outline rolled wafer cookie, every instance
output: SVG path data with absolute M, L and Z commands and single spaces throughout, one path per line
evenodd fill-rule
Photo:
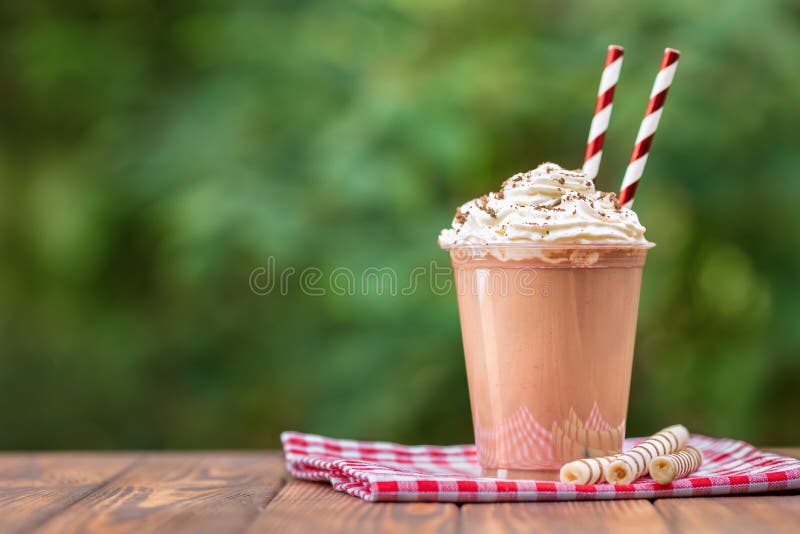
M 565 483 L 582 484 L 595 484 L 603 481 L 605 474 L 605 467 L 612 461 L 616 459 L 619 455 L 613 455 L 611 456 L 582 459 L 567 463 L 560 469 L 560 481 Z
M 656 457 L 650 462 L 649 471 L 651 477 L 660 484 L 670 484 L 673 480 L 682 478 L 698 470 L 702 464 L 703 460 L 702 453 L 697 449 L 691 446 L 687 446 L 686 448 L 676 453 Z
M 606 465 L 604 470 L 606 481 L 614 485 L 629 484 L 647 473 L 650 463 L 655 457 L 673 454 L 683 448 L 688 440 L 688 430 L 682 425 L 673 425 L 662 430 L 628 451 L 621 454 L 615 459 Z

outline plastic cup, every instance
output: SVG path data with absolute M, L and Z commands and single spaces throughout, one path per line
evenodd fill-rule
M 556 479 L 558 469 L 569 460 L 620 453 L 624 437 L 642 271 L 648 249 L 652 244 L 630 246 L 610 245 L 508 245 L 454 246 L 450 251 L 455 276 L 474 430 L 480 465 L 485 476 Z

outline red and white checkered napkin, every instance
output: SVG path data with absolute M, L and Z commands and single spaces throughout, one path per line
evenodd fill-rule
M 369 501 L 538 501 L 616 499 L 695 496 L 754 493 L 800 488 L 800 460 L 765 452 L 741 441 L 692 435 L 689 443 L 702 451 L 705 460 L 701 470 L 690 476 L 668 485 L 657 484 L 648 477 L 629 485 L 614 486 L 609 484 L 585 485 L 529 480 L 506 480 L 481 477 L 474 445 L 441 446 L 407 446 L 384 442 L 366 442 L 336 439 L 294 432 L 283 432 L 282 439 L 287 468 L 294 477 L 307 480 L 329 481 L 335 489 Z M 641 440 L 629 439 L 625 444 L 626 449 Z

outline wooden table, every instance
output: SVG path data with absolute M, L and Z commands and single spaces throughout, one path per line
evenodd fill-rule
M 315 534 L 330 532 L 503 532 L 511 529 L 532 531 L 645 530 L 650 534 L 662 532 L 782 532 L 800 529 L 800 492 L 757 496 L 589 502 L 477 504 L 422 503 L 367 503 L 333 490 L 327 484 L 296 481 L 287 476 L 279 452 L 202 452 L 190 453 L 0 453 L 0 532 L 216 532 L 308 532 Z M 780 453 L 800 457 L 800 449 L 773 449 Z

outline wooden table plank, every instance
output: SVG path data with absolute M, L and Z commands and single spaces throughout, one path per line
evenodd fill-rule
M 720 497 L 624 501 L 537 503 L 467 504 L 461 507 L 443 503 L 368 503 L 332 490 L 328 484 L 287 481 L 280 452 L 217 453 L 38 453 L 0 454 L 0 532 L 30 531 L 39 527 L 44 532 L 97 531 L 133 531 L 240 532 L 249 528 L 251 532 L 362 531 L 409 531 L 421 532 L 494 531 L 515 529 L 572 531 L 645 529 L 651 532 L 712 530 L 734 532 L 785 530 L 800 523 L 800 495 L 772 495 Z M 800 458 L 800 448 L 768 448 L 774 452 Z
M 247 531 L 251 533 L 281 533 L 348 532 L 377 532 L 386 533 L 427 532 L 455 533 L 458 526 L 458 506 L 451 503 L 366 503 L 352 496 L 334 491 L 329 484 L 291 480 Z
M 46 522 L 42 528 L 42 532 L 150 532 L 154 531 L 185 532 L 239 532 L 245 529 L 273 497 L 284 483 L 285 474 L 282 457 L 278 452 L 252 453 L 233 452 L 229 453 L 168 453 L 146 454 L 131 468 Z
M 619 501 L 545 502 L 482 504 L 468 504 L 461 507 L 461 532 L 472 533 L 520 531 L 563 532 L 636 532 L 645 531 L 649 534 L 668 533 L 669 527 L 648 500 L 624 500 Z
M 800 520 L 800 497 L 793 495 L 788 496 L 780 495 L 766 496 L 737 496 L 667 499 L 661 499 L 655 502 L 655 507 L 676 531 L 687 532 L 738 532 L 749 533 L 786 532 L 792 530 L 797 531 Z
M 134 462 L 138 455 L 119 453 L 2 453 L 0 457 L 0 532 L 28 531 L 81 499 L 117 475 Z

